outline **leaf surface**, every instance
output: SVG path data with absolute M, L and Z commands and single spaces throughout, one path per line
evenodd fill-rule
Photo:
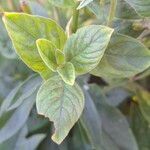
M 130 37 L 119 34 L 113 34 L 113 35 L 105 53 L 101 61 L 95 69 L 90 72 L 94 75 L 109 78 L 124 78 L 133 76 L 143 71 L 149 67 L 150 65 L 150 51 L 141 43 L 137 40 Z
M 109 42 L 113 29 L 104 26 L 96 25 L 92 25 L 85 27 L 81 28 L 74 34 L 68 39 L 64 49 L 65 57 L 66 55 L 66 60 L 70 62 L 74 65 L 77 76 L 79 74 L 84 74 L 90 71 L 96 67 L 100 61 Z
M 72 63 L 69 62 L 67 63 L 62 67 L 57 70 L 60 76 L 61 76 L 65 83 L 70 84 L 68 85 L 73 85 L 75 81 L 75 71 L 74 67 Z
M 5 13 L 3 17 L 3 20 L 10 37 L 17 52 L 17 53 L 26 64 L 33 70 L 37 72 L 41 72 L 49 70 L 47 66 L 45 65 L 38 52 L 36 44 L 36 40 L 42 38 L 49 40 L 59 49 L 63 49 L 64 44 L 66 40 L 66 36 L 62 28 L 53 21 L 53 20 L 42 17 L 29 15 L 28 14 L 20 13 Z
M 57 65 L 57 64 L 55 56 L 56 47 L 49 41 L 45 39 L 38 39 L 36 42 L 38 49 L 38 51 L 43 61 L 44 61 L 48 68 L 49 67 L 52 71 L 56 71 Z
M 37 98 L 36 104 L 39 115 L 40 114 L 44 115 L 44 116 L 49 118 L 50 120 L 54 122 L 55 130 L 55 132 L 52 137 L 52 140 L 57 143 L 60 144 L 68 134 L 70 130 L 77 121 L 79 118 L 82 112 L 84 105 L 84 97 L 82 92 L 78 85 L 76 83 L 72 86 L 65 84 L 59 76 L 54 76 L 45 82 L 41 87 L 38 93 Z

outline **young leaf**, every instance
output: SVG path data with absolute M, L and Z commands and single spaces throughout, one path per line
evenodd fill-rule
M 59 26 L 52 20 L 37 16 L 34 16 L 22 13 L 5 13 L 3 17 L 3 20 L 10 37 L 11 37 L 14 46 L 18 54 L 25 63 L 32 69 L 37 72 L 42 72 L 48 70 L 47 68 L 48 68 L 44 63 L 39 54 L 37 49 L 36 42 L 37 39 L 44 38 L 51 41 L 57 48 L 62 49 L 66 40 L 66 36 L 62 28 Z
M 94 75 L 109 78 L 124 78 L 133 76 L 143 71 L 149 67 L 150 65 L 150 51 L 141 43 L 137 40 L 127 36 L 119 34 L 113 34 L 113 35 L 106 51 L 101 61 L 95 69 L 90 72 Z
M 38 50 L 39 53 L 42 59 L 45 63 L 52 71 L 56 71 L 57 65 L 57 63 L 55 57 L 55 53 L 56 47 L 52 44 L 53 43 L 45 39 L 38 39 L 36 42 Z
M 69 62 L 68 62 L 62 67 L 61 67 L 57 70 L 60 76 L 61 76 L 65 83 L 70 84 L 68 85 L 73 85 L 75 81 L 75 70 L 73 64 Z
M 107 46 L 111 36 L 113 29 L 104 26 L 96 25 L 89 25 L 91 26 L 84 27 L 80 29 L 74 34 L 69 38 L 65 46 L 64 51 L 66 58 L 66 60 L 70 62 L 74 65 L 76 73 L 79 74 L 84 74 L 90 71 L 96 67 L 101 59 Z
M 56 61 L 58 65 L 61 65 L 65 63 L 65 56 L 63 52 L 57 49 L 55 52 Z
M 81 90 L 77 84 L 75 84 L 72 86 L 65 84 L 59 76 L 53 76 L 53 77 L 46 81 L 42 86 L 39 91 L 37 95 L 37 100 L 36 102 L 38 113 L 44 115 L 44 116 L 49 118 L 50 120 L 54 122 L 55 130 L 55 132 L 52 137 L 53 141 L 59 144 L 62 142 L 69 132 L 70 130 L 79 118 L 82 112 L 84 105 L 84 98 L 83 94 Z

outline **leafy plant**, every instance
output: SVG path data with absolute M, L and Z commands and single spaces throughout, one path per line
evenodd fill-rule
M 139 142 L 136 136 L 136 130 L 134 122 L 135 112 L 131 114 L 130 109 L 133 105 L 126 106 L 128 101 L 138 103 L 138 112 L 144 116 L 143 120 L 148 124 L 150 123 L 149 112 L 150 108 L 148 86 L 143 83 L 148 80 L 150 63 L 149 38 L 149 12 L 150 0 L 145 0 L 141 1 L 137 0 L 132 1 L 128 0 L 84 0 L 80 1 L 70 0 L 46 0 L 38 3 L 33 1 L 28 3 L 25 1 L 19 4 L 23 12 L 10 12 L 3 11 L 2 18 L 3 22 L 8 33 L 4 30 L 1 31 L 6 34 L 6 38 L 10 37 L 10 46 L 12 41 L 14 49 L 19 57 L 33 72 L 28 71 L 27 76 L 36 72 L 43 78 L 43 83 L 38 75 L 34 75 L 12 90 L 8 96 L 0 104 L 0 143 L 0 147 L 10 149 L 6 143 L 15 139 L 12 143 L 16 145 L 16 149 L 21 148 L 22 144 L 19 140 L 27 144 L 35 138 L 40 137 L 29 149 L 35 149 L 45 136 L 39 133 L 32 135 L 32 132 L 43 128 L 48 122 L 41 123 L 40 127 L 28 131 L 27 121 L 31 114 L 30 113 L 34 108 L 36 98 L 36 105 L 37 113 L 47 118 L 54 123 L 55 132 L 53 132 L 52 139 L 55 143 L 60 144 L 61 149 L 70 149 L 69 143 L 74 145 L 74 149 L 86 149 L 107 150 L 111 149 L 116 150 L 122 149 L 127 150 L 144 150 L 144 148 L 150 148 L 149 145 L 145 147 Z M 11 55 L 2 52 L 3 57 L 18 59 L 11 47 Z M 99 79 L 101 79 L 100 86 L 96 85 L 89 85 L 89 81 L 93 83 L 93 77 L 97 84 Z M 16 11 L 18 2 L 10 1 L 14 11 Z M 13 130 L 9 130 L 15 123 L 17 117 L 21 120 Z M 1 5 L 5 11 L 7 7 L 7 1 L 5 6 Z M 5 38 L 1 36 L 0 41 L 5 42 Z M 40 8 L 39 11 L 35 11 L 36 6 Z M 79 138 L 77 145 L 73 142 Z M 131 119 L 131 121 L 127 121 L 127 117 Z M 30 137 L 26 139 L 28 132 Z M 72 11 L 71 15 L 66 14 Z M 73 133 L 73 137 L 68 133 Z M 69 140 L 65 139 L 69 135 Z M 9 131 L 8 135 L 4 135 Z M 102 82 L 106 83 L 103 86 Z M 52 147 L 49 144 L 48 148 Z M 4 47 L 8 50 L 10 48 Z M 52 19 L 48 18 L 49 15 Z M 38 123 L 42 122 L 41 119 Z

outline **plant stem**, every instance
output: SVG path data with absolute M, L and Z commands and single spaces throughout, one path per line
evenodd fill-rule
M 115 16 L 117 3 L 117 0 L 111 0 L 110 9 L 109 14 L 108 21 L 107 25 L 111 27 L 112 26 L 112 22 Z
M 73 10 L 73 15 L 72 28 L 72 32 L 75 33 L 78 27 L 78 20 L 79 14 L 79 10 L 77 10 L 78 4 L 80 3 L 77 3 Z

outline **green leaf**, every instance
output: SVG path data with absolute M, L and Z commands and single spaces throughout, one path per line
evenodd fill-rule
M 96 85 L 91 85 L 89 91 L 89 92 L 94 100 L 95 104 L 100 115 L 102 120 L 102 128 L 104 132 L 103 133 L 102 140 L 101 142 L 103 147 L 109 150 L 111 146 L 112 144 L 114 150 L 118 150 L 122 149 L 127 150 L 138 150 L 138 147 L 134 136 L 126 118 L 117 108 L 110 105 L 106 102 L 106 98 L 101 91 L 102 91 L 100 87 Z M 108 145 L 108 143 L 111 144 L 111 145 Z M 115 148 L 116 146 L 117 148 L 117 149 Z
M 65 83 L 70 84 L 68 85 L 73 85 L 75 81 L 75 69 L 72 63 L 69 62 L 67 63 L 62 67 L 58 68 L 58 70 L 57 70 L 60 76 L 61 76 Z
M 100 142 L 102 139 L 102 124 L 101 115 L 99 115 L 99 113 L 93 100 L 90 95 L 87 91 L 84 91 L 86 103 L 85 102 L 85 107 L 82 115 L 79 121 L 85 130 L 86 131 L 86 135 L 87 135 L 90 141 L 93 148 L 91 149 L 96 149 L 96 150 L 100 149 L 104 150 L 102 148 L 101 142 Z
M 22 149 L 24 150 L 28 150 L 30 149 L 35 150 L 40 143 L 45 137 L 45 135 L 43 134 L 36 134 L 29 137 L 27 137 L 28 135 L 28 131 L 27 126 L 24 126 L 21 130 L 12 137 L 11 138 L 7 140 L 2 143 L 0 143 L 0 149 L 8 150 L 12 149 L 10 150 L 18 150 Z
M 42 38 L 44 38 L 51 41 L 58 49 L 63 49 L 64 44 L 66 41 L 66 36 L 62 28 L 59 26 L 52 20 L 37 16 L 34 16 L 22 13 L 5 13 L 3 17 L 3 20 L 10 37 L 11 37 L 13 44 L 17 52 L 17 53 L 26 64 L 32 69 L 37 72 L 43 72 L 49 70 L 47 66 L 45 65 L 38 52 L 36 44 L 36 40 Z
M 0 19 L 0 35 L 3 35 L 1 36 L 0 37 L 0 53 L 5 57 L 11 59 L 17 58 L 17 56 L 12 46 L 12 44 L 10 40 L 6 30 L 4 26 L 1 17 Z
M 45 63 L 52 71 L 56 71 L 57 65 L 55 57 L 55 53 L 56 47 L 52 44 L 53 43 L 45 39 L 38 39 L 36 42 L 38 49 L 38 51 L 42 59 Z
M 24 125 L 24 124 L 27 120 L 31 110 L 33 107 L 34 106 L 37 92 L 37 90 L 39 87 L 41 83 L 41 80 L 38 78 L 40 77 L 32 76 L 34 77 L 30 78 L 21 85 L 13 90 L 12 91 L 3 102 L 0 108 L 0 143 L 8 139 L 18 132 Z M 13 127 L 13 131 L 12 129 Z
M 93 1 L 94 0 L 82 0 L 80 4 L 77 8 L 78 9 L 80 9 L 84 7 Z
M 68 134 L 70 130 L 77 121 L 79 118 L 82 112 L 84 105 L 84 97 L 82 92 L 78 85 L 76 83 L 72 86 L 65 84 L 59 76 L 54 76 L 48 80 L 43 84 L 38 93 L 37 96 L 36 106 L 37 106 L 38 113 L 47 117 L 52 121 L 54 122 L 55 130 L 55 132 L 52 137 L 53 141 L 59 144 L 61 143 Z
M 55 51 L 55 53 L 56 61 L 58 65 L 62 65 L 65 64 L 65 56 L 63 52 L 58 49 Z
M 137 40 L 127 36 L 119 34 L 113 34 L 113 35 L 109 44 L 101 61 L 95 69 L 90 72 L 94 75 L 99 76 L 106 78 L 124 78 L 133 76 L 143 71 L 149 67 L 150 65 L 150 51 L 141 43 Z
M 96 67 L 100 61 L 102 57 L 110 39 L 113 29 L 104 26 L 96 25 L 89 25 L 91 26 L 84 27 L 80 29 L 74 34 L 69 38 L 65 46 L 64 51 L 66 58 L 66 60 L 70 62 L 74 65 L 76 73 L 77 74 L 84 74 L 90 71 Z
M 138 13 L 142 16 L 146 17 L 150 17 L 150 10 L 149 12 L 150 8 L 150 0 L 124 0 L 132 6 L 130 7 L 133 7 L 137 12 Z
M 49 0 L 50 3 L 58 7 L 71 7 L 75 6 L 75 4 L 74 0 Z
M 132 103 L 130 110 L 130 117 L 131 115 L 130 121 L 132 129 L 132 131 L 133 131 L 137 141 L 139 148 L 139 150 L 149 150 L 150 148 L 150 124 L 146 121 L 141 113 L 139 108 L 137 104 L 136 103 Z
M 146 91 L 140 89 L 140 90 L 137 91 L 137 96 L 139 97 L 137 97 L 139 104 L 140 109 L 142 114 L 146 120 L 150 123 L 150 94 Z

